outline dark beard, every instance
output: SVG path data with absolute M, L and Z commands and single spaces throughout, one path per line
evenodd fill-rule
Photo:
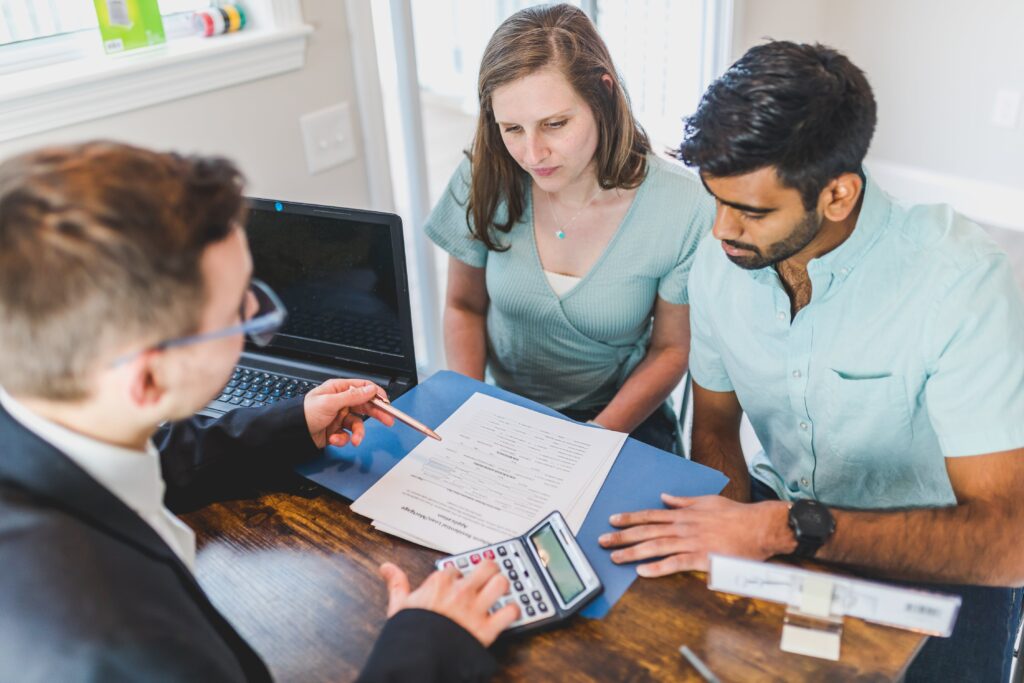
M 754 255 L 737 257 L 726 255 L 732 262 L 743 269 L 754 270 L 774 265 L 791 257 L 805 248 L 820 231 L 823 221 L 814 211 L 808 211 L 789 236 L 767 248 L 765 253 L 753 245 L 729 240 L 722 240 L 727 244 L 736 248 L 752 251 Z

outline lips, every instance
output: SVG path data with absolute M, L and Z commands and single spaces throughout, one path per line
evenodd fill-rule
M 535 175 L 542 177 L 547 177 L 551 175 L 558 170 L 558 167 L 546 167 L 542 168 L 534 168 L 530 171 Z
M 726 254 L 730 256 L 741 256 L 752 253 L 748 250 L 744 249 L 740 249 L 732 246 L 723 241 L 721 245 Z

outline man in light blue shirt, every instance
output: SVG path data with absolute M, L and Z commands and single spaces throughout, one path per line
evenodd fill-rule
M 612 523 L 625 529 L 602 538 L 618 562 L 664 558 L 637 567 L 644 577 L 706 567 L 709 551 L 762 559 L 783 553 L 834 561 L 886 578 L 927 583 L 923 587 L 960 593 L 964 603 L 952 638 L 930 640 L 908 672 L 907 680 L 1006 680 L 1019 619 L 1024 569 L 1024 506 L 1018 502 L 1024 483 L 1024 305 L 1006 257 L 978 227 L 943 206 L 905 206 L 886 196 L 860 168 L 875 126 L 875 102 L 864 74 L 839 53 L 822 46 L 775 42 L 753 48 L 709 89 L 688 125 L 679 158 L 697 169 L 718 206 L 713 235 L 700 246 L 690 278 L 692 342 L 690 364 L 694 387 L 693 459 L 725 471 L 731 481 L 722 496 L 687 499 L 665 496 L 666 509 L 614 515 Z M 745 411 L 765 449 L 747 466 L 740 448 L 738 426 Z

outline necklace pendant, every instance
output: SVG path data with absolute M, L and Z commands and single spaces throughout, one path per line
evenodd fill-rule
M 562 230 L 557 230 L 555 233 L 556 237 L 560 240 L 564 239 L 566 235 L 564 231 Z

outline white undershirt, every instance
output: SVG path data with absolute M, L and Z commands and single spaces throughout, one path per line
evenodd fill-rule
M 163 505 L 165 488 L 158 452 L 152 441 L 148 441 L 144 452 L 128 449 L 99 441 L 67 429 L 38 415 L 17 401 L 0 387 L 0 405 L 20 424 L 63 453 L 100 484 L 106 488 L 149 524 L 190 570 L 194 570 L 195 556 L 195 536 L 193 531 Z
M 559 298 L 562 298 L 580 282 L 582 278 L 553 272 L 552 271 L 544 270 L 545 275 L 552 289 Z

